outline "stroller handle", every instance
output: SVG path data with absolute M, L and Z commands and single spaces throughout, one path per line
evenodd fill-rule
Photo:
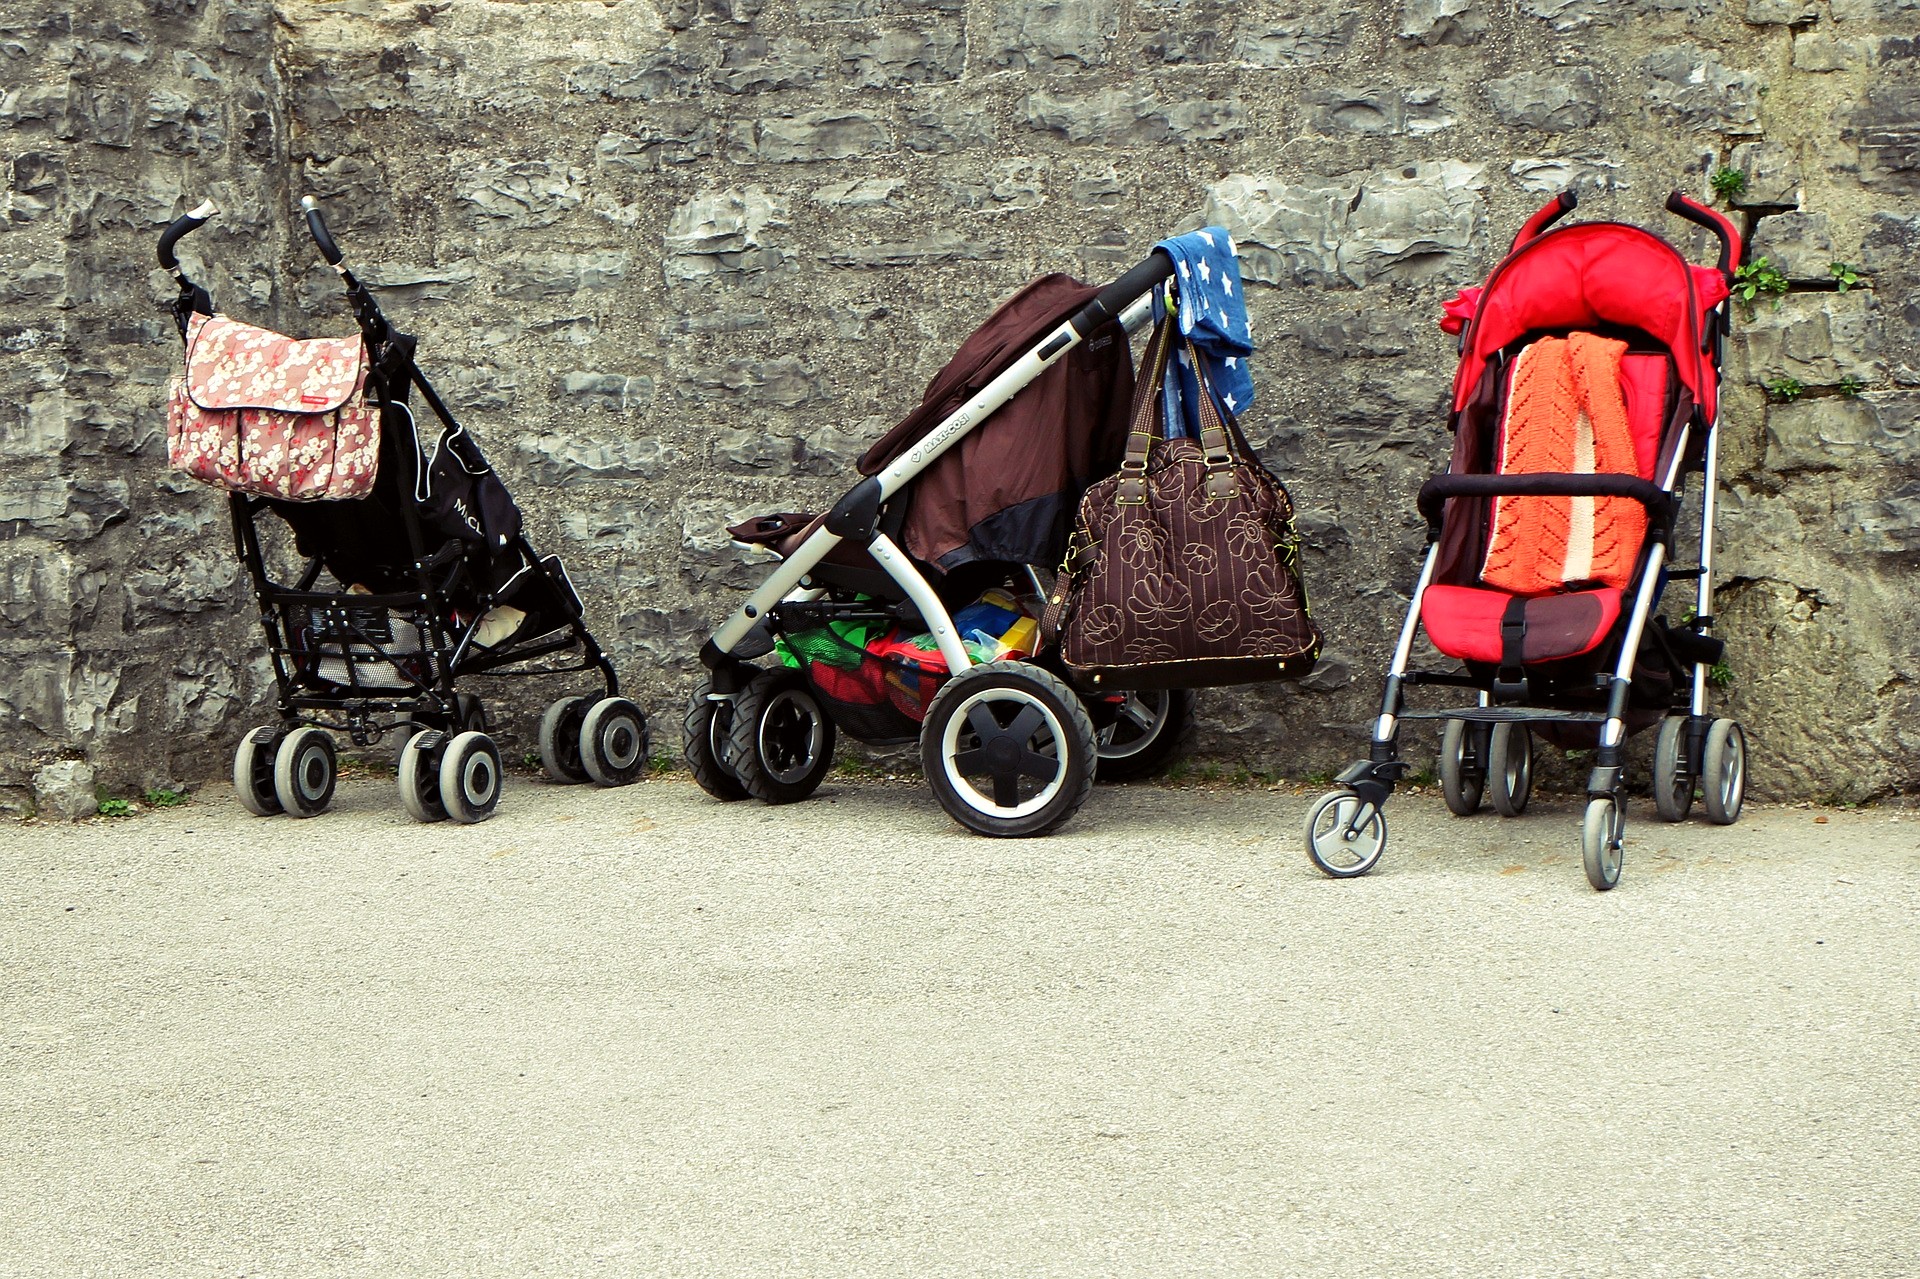
M 1161 281 L 1171 277 L 1174 272 L 1173 260 L 1164 251 L 1156 249 L 1148 257 L 1105 288 L 1068 321 L 1075 334 L 1083 338 L 1100 325 L 1117 316 L 1133 302 Z
M 210 200 L 206 200 L 189 212 L 176 219 L 165 229 L 159 240 L 157 250 L 158 261 L 163 268 L 177 275 L 179 265 L 175 247 L 178 241 L 203 225 L 219 213 L 217 206 Z
M 1731 285 L 1734 278 L 1734 269 L 1743 259 L 1743 247 L 1740 236 L 1728 219 L 1715 211 L 1699 204 L 1677 190 L 1670 193 L 1665 206 L 1668 211 L 1712 232 L 1718 237 L 1720 244 L 1718 269 Z
M 310 232 L 318 247 L 323 258 L 329 266 L 339 268 L 344 256 L 331 235 L 320 212 L 318 201 L 313 196 L 303 196 L 300 202 Z

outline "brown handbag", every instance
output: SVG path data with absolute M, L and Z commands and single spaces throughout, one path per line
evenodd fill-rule
M 1092 485 L 1082 499 L 1071 549 L 1050 597 L 1044 627 L 1059 626 L 1061 660 L 1082 687 L 1127 689 L 1197 687 L 1299 677 L 1311 672 L 1323 641 L 1310 616 L 1300 572 L 1293 505 L 1283 486 L 1257 461 L 1234 422 L 1222 419 L 1196 351 L 1186 348 L 1200 387 L 1201 440 L 1164 438 L 1161 390 L 1175 336 L 1171 313 L 1154 329 L 1136 389 L 1127 454 L 1118 473 Z

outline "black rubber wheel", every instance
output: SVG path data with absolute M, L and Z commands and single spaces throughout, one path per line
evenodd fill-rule
M 275 753 L 274 786 L 281 808 L 290 816 L 304 818 L 318 815 L 329 806 L 334 794 L 337 777 L 335 749 L 331 735 L 321 727 L 305 726 L 290 732 L 280 743 Z
M 458 823 L 472 824 L 484 821 L 493 814 L 501 796 L 504 772 L 499 751 L 490 737 L 483 732 L 465 731 L 453 737 L 441 752 L 438 770 L 438 794 L 447 816 Z
M 449 815 L 440 795 L 440 763 L 450 735 L 436 729 L 428 729 L 414 734 L 401 748 L 397 766 L 397 784 L 405 810 L 415 821 L 427 823 L 444 820 Z
M 1709 727 L 1703 752 L 1702 785 L 1703 804 L 1709 820 L 1714 824 L 1727 825 L 1737 820 L 1743 805 L 1746 775 L 1746 746 L 1743 730 L 1736 721 L 1716 718 Z
M 1686 820 L 1694 802 L 1695 780 L 1688 762 L 1686 749 L 1689 721 L 1686 716 L 1669 716 L 1662 721 L 1657 732 L 1653 756 L 1651 785 L 1657 814 L 1663 822 L 1676 823 Z
M 1062 680 L 1041 668 L 1025 662 L 1002 661 L 972 666 L 949 679 L 930 704 L 920 734 L 922 764 L 937 801 L 956 822 L 977 833 L 998 838 L 1044 835 L 1069 819 L 1090 795 L 1097 764 L 1097 746 L 1092 725 L 1080 700 Z
M 275 764 L 278 748 L 289 731 L 283 726 L 273 725 L 252 729 L 239 740 L 234 757 L 233 777 L 236 794 L 244 809 L 257 816 L 269 816 L 281 813 L 283 808 L 275 787 Z
M 729 740 L 735 703 L 711 698 L 711 679 L 703 679 L 694 687 L 683 722 L 683 757 L 696 782 L 705 793 L 718 800 L 729 802 L 747 798 L 749 793 L 729 764 L 732 748 Z
M 1387 825 L 1382 811 L 1376 808 L 1357 828 L 1351 825 L 1361 810 L 1361 801 L 1354 791 L 1342 789 L 1326 793 L 1309 810 L 1304 827 L 1305 845 L 1309 858 L 1322 873 L 1337 879 L 1353 878 L 1366 874 L 1376 866 L 1387 846 Z
M 1500 723 L 1493 726 L 1488 748 L 1487 792 L 1494 809 L 1503 817 L 1517 817 L 1523 813 L 1530 799 L 1532 775 L 1532 744 L 1530 731 L 1524 723 Z
M 581 726 L 595 699 L 589 696 L 571 696 L 558 699 L 547 708 L 539 726 L 537 744 L 543 770 L 552 781 L 561 784 L 576 784 L 589 780 L 589 773 L 582 759 Z
M 476 694 L 458 693 L 454 696 L 458 721 L 454 731 L 488 732 L 489 727 L 488 719 L 483 702 Z
M 734 704 L 730 733 L 731 761 L 736 777 L 751 795 L 768 803 L 781 804 L 802 801 L 815 791 L 831 769 L 837 730 L 800 671 L 779 666 L 756 675 Z
M 1096 779 L 1101 782 L 1124 782 L 1160 774 L 1176 759 L 1195 733 L 1195 693 L 1187 689 L 1129 691 L 1118 695 L 1112 722 L 1096 732 L 1098 759 Z
M 599 700 L 587 711 L 579 729 L 578 753 L 585 770 L 596 784 L 603 787 L 625 786 L 635 780 L 647 767 L 650 742 L 645 715 L 636 704 L 626 698 L 614 697 Z
M 1624 814 L 1616 800 L 1610 797 L 1591 798 L 1584 813 L 1581 840 L 1583 868 L 1591 886 L 1597 891 L 1609 891 L 1618 884 L 1624 851 Z
M 1460 816 L 1471 816 L 1480 808 L 1486 787 L 1490 734 L 1486 726 L 1457 719 L 1447 720 L 1442 735 L 1438 761 L 1438 772 L 1444 801 L 1451 813 Z

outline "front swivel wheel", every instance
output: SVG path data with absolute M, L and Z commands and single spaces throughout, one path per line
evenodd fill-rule
M 1099 759 L 1094 728 L 1079 698 L 1056 675 L 1029 663 L 1004 661 L 972 666 L 947 681 L 929 706 L 920 736 L 922 765 L 938 803 L 956 822 L 977 833 L 999 838 L 1043 835 L 1067 821 L 1089 797 Z
M 1597 891 L 1608 891 L 1618 884 L 1623 859 L 1625 822 L 1623 810 L 1615 798 L 1604 796 L 1591 799 L 1585 810 L 1581 838 L 1583 868 L 1592 887 Z
M 1333 878 L 1352 878 L 1366 874 L 1377 864 L 1386 847 L 1387 827 L 1383 812 L 1377 806 L 1367 805 L 1352 790 L 1336 790 L 1323 795 L 1309 811 L 1305 824 L 1305 842 L 1309 858 L 1320 871 Z
M 757 673 L 734 703 L 729 735 L 733 774 L 752 796 L 772 804 L 793 803 L 807 798 L 818 788 L 832 766 L 837 730 L 799 670 L 779 667 Z

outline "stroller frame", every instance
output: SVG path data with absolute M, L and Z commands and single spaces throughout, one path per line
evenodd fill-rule
M 1156 250 L 1057 326 L 887 465 L 852 486 L 700 648 L 699 659 L 710 675 L 696 690 L 686 723 L 689 762 L 708 793 L 733 800 L 750 793 L 774 803 L 804 798 L 824 776 L 831 754 L 831 721 L 804 688 L 754 690 L 755 681 L 782 674 L 748 664 L 772 651 L 782 616 L 813 626 L 843 620 L 918 617 L 930 632 L 949 670 L 948 689 L 992 669 L 1001 682 L 1038 684 L 1011 695 L 1034 697 L 1048 728 L 1066 732 L 1060 721 L 1071 716 L 1087 722 L 1078 700 L 1062 679 L 1034 661 L 975 663 L 936 588 L 885 528 L 888 503 L 933 463 L 1099 327 L 1116 320 L 1130 333 L 1150 318 L 1152 289 L 1175 273 L 1169 255 Z M 922 727 L 922 753 L 937 796 L 950 815 L 980 834 L 1038 835 L 1066 820 L 1084 799 L 1092 778 L 1092 760 L 1085 763 L 1085 779 L 1064 778 L 1061 783 L 1079 794 L 1064 804 L 998 804 L 1014 816 L 988 817 L 934 773 L 936 747 Z M 783 779 L 777 766 L 770 777 L 758 776 L 758 765 L 777 754 L 765 733 L 737 732 L 726 726 L 763 713 L 767 698 L 804 699 L 816 721 L 805 763 Z M 823 560 L 844 541 L 862 547 L 905 598 L 905 603 L 841 603 L 813 576 Z M 739 740 L 758 784 L 743 788 L 730 773 L 726 736 Z M 1040 768 L 1030 752 L 1009 767 Z M 1042 596 L 1047 592 L 1031 565 L 1024 567 Z M 978 718 L 984 737 L 994 731 Z
M 368 746 L 397 731 L 402 734 L 402 798 L 416 820 L 483 820 L 498 797 L 498 752 L 486 738 L 487 718 L 481 699 L 459 687 L 465 676 L 528 677 L 596 671 L 603 692 L 599 698 L 563 698 L 561 703 L 605 705 L 636 716 L 644 766 L 644 716 L 622 698 L 612 663 L 586 626 L 581 602 L 561 566 L 540 557 L 522 530 L 495 549 L 517 552 L 523 567 L 492 590 L 474 581 L 463 544 L 451 538 L 430 552 L 417 500 L 399 502 L 408 556 L 405 589 L 374 593 L 316 590 L 325 556 L 311 554 L 292 586 L 276 581 L 267 564 L 257 518 L 276 504 L 270 499 L 230 490 L 228 504 L 234 547 L 249 573 L 275 679 L 278 726 L 252 730 L 236 755 L 235 784 L 250 811 L 312 816 L 330 803 L 334 773 L 330 732 L 344 733 L 356 746 Z M 380 464 L 406 494 L 418 495 L 424 462 L 408 395 L 415 389 L 443 426 L 443 441 L 464 430 L 414 360 L 414 339 L 393 329 L 368 288 L 349 270 L 312 197 L 301 201 L 309 230 L 324 260 L 340 277 L 367 351 L 369 392 L 380 401 Z M 521 642 L 513 638 L 481 651 L 475 640 L 485 615 L 529 571 L 547 576 L 563 623 Z M 174 246 L 220 212 L 210 200 L 170 224 L 159 241 L 158 260 L 180 286 L 170 310 L 184 342 L 192 314 L 214 314 L 212 296 L 181 269 Z M 550 714 L 542 726 L 541 754 L 555 781 L 586 781 L 596 762 L 592 743 L 549 742 L 562 729 L 577 733 L 589 707 L 574 704 L 569 717 Z M 457 764 L 477 750 L 492 756 L 492 795 L 463 795 L 437 777 L 451 750 Z M 320 650 L 344 671 L 344 686 L 336 693 L 303 685 L 300 664 L 318 665 Z M 293 768 L 293 793 L 273 779 L 279 757 L 304 734 L 310 757 Z M 414 628 L 419 647 L 401 649 L 396 640 L 396 622 Z M 473 617 L 450 626 L 455 599 L 471 600 Z M 303 614 L 308 629 L 298 643 L 287 619 Z M 543 661 L 563 652 L 578 654 L 571 662 Z M 409 757 L 418 755 L 418 777 L 410 782 Z M 382 683 L 369 682 L 367 670 L 378 669 Z
M 1704 782 L 1708 816 L 1721 825 L 1735 820 L 1744 794 L 1744 736 L 1736 723 L 1708 716 L 1710 673 L 1725 645 L 1713 637 L 1713 544 L 1718 472 L 1719 397 L 1716 392 L 1711 413 L 1696 410 L 1662 448 L 1665 460 L 1655 482 L 1621 474 L 1442 474 L 1424 483 L 1417 504 L 1426 523 L 1428 545 L 1391 658 L 1367 756 L 1344 769 L 1307 815 L 1305 837 L 1309 858 L 1334 878 L 1352 878 L 1373 869 L 1386 845 L 1384 804 L 1411 766 L 1398 755 L 1398 727 L 1408 720 L 1443 720 L 1468 730 L 1450 730 L 1442 745 L 1442 788 L 1452 787 L 1447 770 L 1470 779 L 1471 800 L 1458 806 L 1451 788 L 1447 801 L 1455 813 L 1472 812 L 1488 772 L 1497 773 L 1496 808 L 1515 816 L 1524 806 L 1531 783 L 1531 747 L 1488 751 L 1485 734 L 1503 725 L 1552 724 L 1598 726 L 1582 833 L 1583 864 L 1592 887 L 1603 892 L 1617 883 L 1624 846 L 1625 745 L 1635 664 L 1650 620 L 1667 581 L 1695 577 L 1697 584 L 1693 618 L 1667 636 L 1677 658 L 1693 658 L 1684 720 L 1668 719 L 1678 730 L 1669 761 L 1656 760 L 1656 794 L 1663 819 L 1684 818 L 1697 781 Z M 1594 677 L 1594 689 L 1607 695 L 1601 711 L 1511 703 L 1528 700 L 1527 680 L 1511 681 L 1501 668 L 1488 680 L 1464 670 L 1417 670 L 1410 667 L 1426 592 L 1433 583 L 1449 498 L 1503 496 L 1627 496 L 1646 507 L 1648 523 L 1614 664 Z M 1666 210 L 1714 233 L 1720 244 L 1718 270 L 1730 283 L 1744 252 L 1743 239 L 1726 218 L 1674 191 Z M 1676 571 L 1667 566 L 1683 508 L 1686 475 L 1695 468 L 1702 473 L 1698 534 L 1699 564 Z M 1478 690 L 1476 706 L 1406 710 L 1406 690 L 1419 685 Z M 1730 296 L 1704 314 L 1703 350 L 1717 374 L 1731 322 Z M 1509 258 L 1577 205 L 1571 192 L 1563 193 L 1522 226 Z M 1470 324 L 1459 338 L 1463 355 L 1473 334 Z M 1715 750 L 1715 734 L 1730 740 Z

